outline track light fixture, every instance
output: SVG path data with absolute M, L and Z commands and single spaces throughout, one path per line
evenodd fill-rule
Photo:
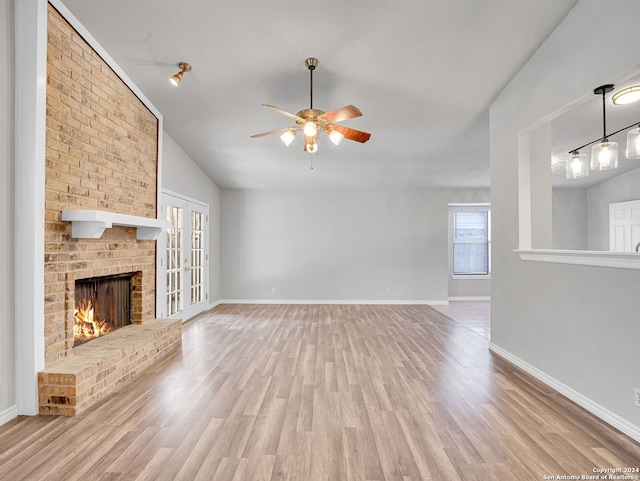
M 170 78 L 171 85 L 178 86 L 185 72 L 189 72 L 192 68 L 190 64 L 186 62 L 180 62 L 178 65 L 180 69 L 181 70 L 174 75 Z
M 589 176 L 589 167 L 586 161 L 586 154 L 579 154 L 580 150 L 593 144 L 590 163 L 591 170 L 605 170 L 618 168 L 618 143 L 609 141 L 609 137 L 630 129 L 635 128 L 627 133 L 627 143 L 626 158 L 631 159 L 640 159 L 640 122 L 637 121 L 630 125 L 607 135 L 606 126 L 605 95 L 614 89 L 614 84 L 606 84 L 594 89 L 594 94 L 602 96 L 603 128 L 603 134 L 601 138 L 592 141 L 569 151 L 570 156 L 565 161 L 567 179 L 575 179 Z M 626 88 L 613 95 L 612 100 L 615 105 L 625 105 L 640 100 L 640 86 Z

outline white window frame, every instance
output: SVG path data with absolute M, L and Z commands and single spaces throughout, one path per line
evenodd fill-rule
M 491 254 L 492 250 L 491 231 L 491 205 L 488 203 L 466 203 L 462 204 L 449 204 L 449 256 L 450 274 L 452 279 L 481 280 L 491 279 Z M 454 218 L 455 212 L 460 212 L 462 211 L 483 211 L 488 212 L 488 232 L 487 230 L 488 256 L 489 264 L 488 269 L 488 273 L 468 274 L 454 274 L 453 269 L 454 235 L 453 231 L 454 227 Z

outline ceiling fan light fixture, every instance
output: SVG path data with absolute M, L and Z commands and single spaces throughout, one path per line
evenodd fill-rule
M 169 79 L 172 85 L 177 86 L 178 86 L 185 72 L 189 72 L 192 68 L 190 64 L 186 62 L 180 62 L 178 65 L 180 69 L 180 71 L 178 72 Z
M 313 72 L 318 64 L 318 60 L 314 58 L 309 58 L 304 62 L 310 73 L 310 108 L 300 110 L 297 114 L 293 114 L 271 105 L 263 104 L 262 105 L 295 121 L 297 125 L 293 127 L 274 130 L 257 134 L 251 135 L 252 139 L 278 133 L 283 144 L 288 146 L 294 140 L 297 130 L 302 130 L 304 137 L 303 150 L 312 154 L 318 152 L 318 136 L 321 130 L 328 135 L 332 143 L 337 146 L 343 138 L 353 141 L 364 143 L 370 139 L 371 134 L 347 127 L 334 125 L 339 122 L 362 116 L 362 112 L 352 104 L 326 112 L 318 109 L 313 109 Z
M 328 134 L 328 136 L 332 143 L 337 146 L 339 145 L 344 136 L 343 134 L 335 130 L 331 130 Z
M 313 138 L 307 138 L 306 149 L 307 153 L 313 154 L 317 152 L 318 150 L 318 145 L 317 141 Z
M 285 132 L 280 136 L 281 141 L 288 147 L 292 142 L 295 138 L 296 134 L 296 131 L 292 129 Z
M 612 98 L 612 102 L 616 105 L 624 105 L 636 102 L 636 101 L 640 100 L 640 86 L 632 86 L 621 90 L 615 94 Z
M 317 133 L 317 126 L 315 122 L 312 121 L 308 121 L 304 123 L 303 130 L 304 134 L 308 137 L 314 137 Z

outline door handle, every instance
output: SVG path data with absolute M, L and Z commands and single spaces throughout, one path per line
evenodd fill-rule
M 191 270 L 190 269 L 190 267 L 186 266 L 185 266 L 184 270 L 187 271 Z

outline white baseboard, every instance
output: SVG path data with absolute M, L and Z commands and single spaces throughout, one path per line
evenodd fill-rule
M 449 301 L 488 301 L 492 300 L 490 296 L 451 296 L 450 298 L 449 296 Z
M 448 305 L 448 300 L 319 300 L 315 299 L 311 300 L 291 299 L 220 299 L 216 305 L 223 304 L 303 304 L 320 305 L 325 304 L 340 305 L 338 304 L 347 305 L 357 304 L 366 305 Z
M 15 405 L 1 412 L 0 413 L 0 425 L 2 425 L 15 418 L 18 416 L 18 412 L 17 405 Z
M 640 442 L 640 427 L 630 422 L 607 409 L 597 403 L 533 366 L 491 342 L 488 348 L 493 352 L 532 376 L 569 399 L 602 420 L 625 434 L 637 442 Z

